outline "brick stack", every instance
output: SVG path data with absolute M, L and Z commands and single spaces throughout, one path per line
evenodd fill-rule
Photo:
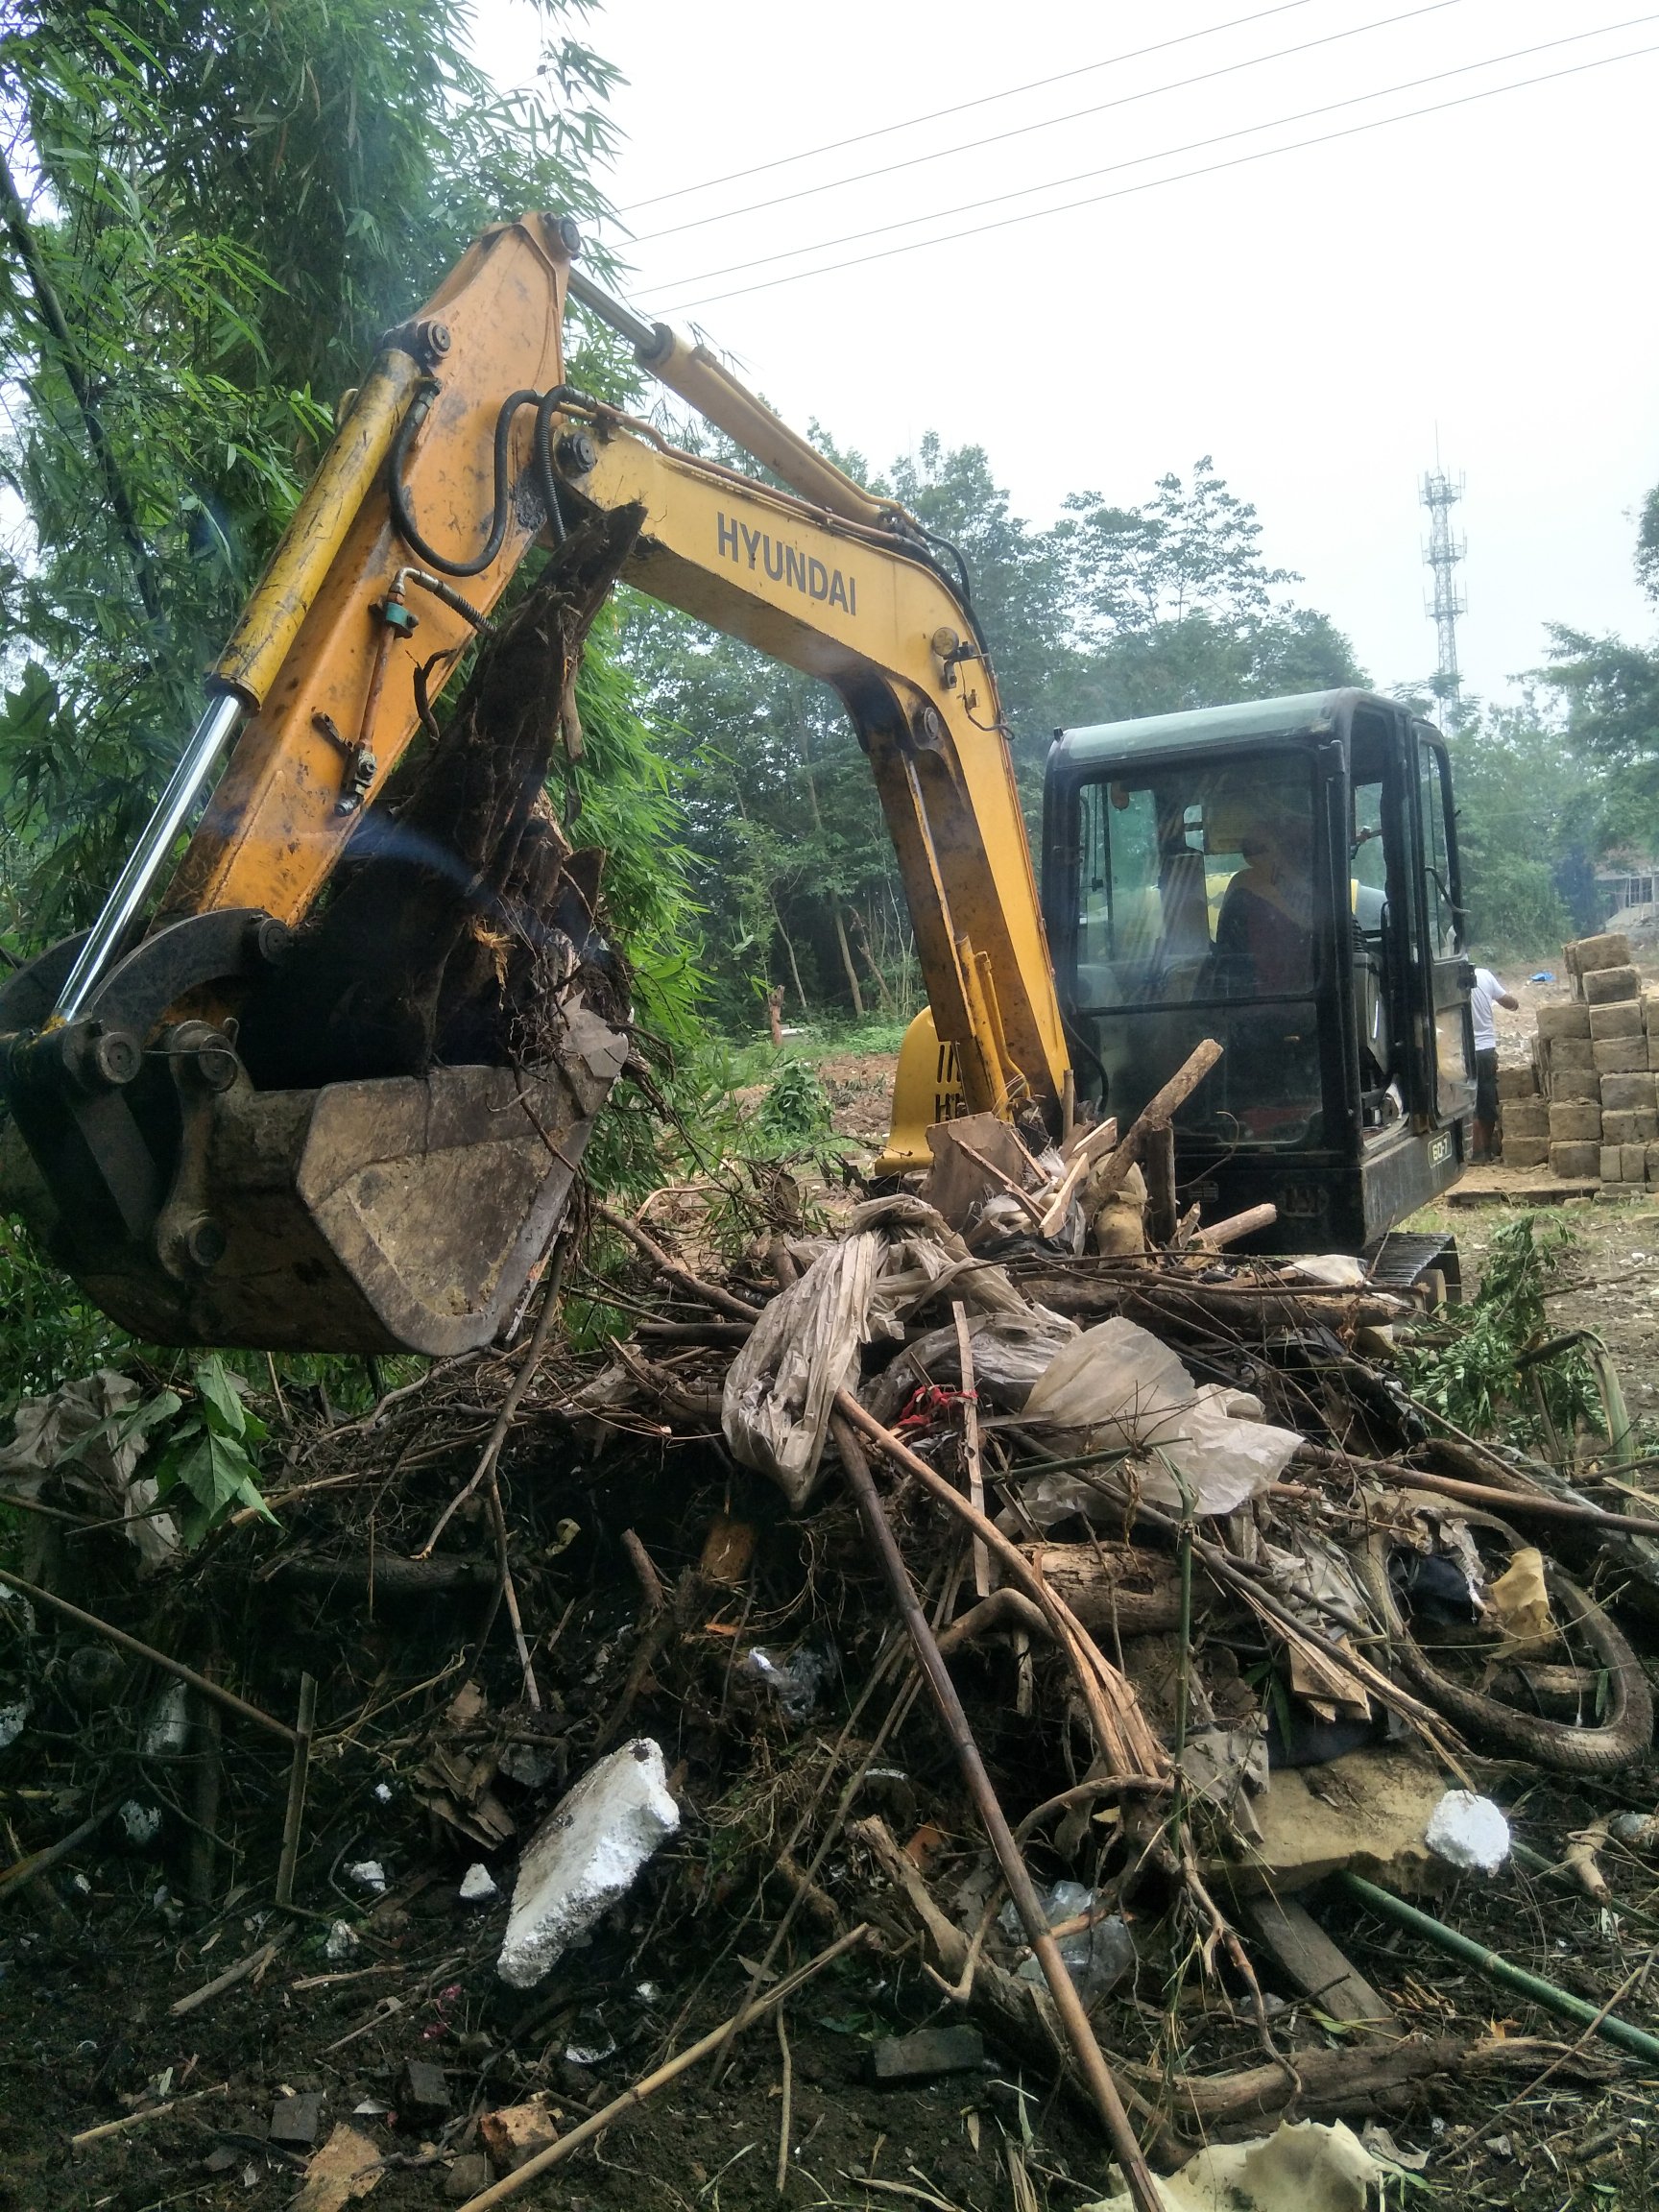
M 1532 1067 L 1500 1071 L 1504 1161 L 1515 1167 L 1544 1166 L 1562 1178 L 1600 1182 L 1611 1196 L 1643 1193 L 1659 1180 L 1659 1109 L 1656 1105 L 1656 1073 L 1659 1070 L 1659 992 L 1645 997 L 1624 936 L 1613 932 L 1565 946 L 1563 959 L 1575 993 L 1571 1002 L 1539 1006 Z

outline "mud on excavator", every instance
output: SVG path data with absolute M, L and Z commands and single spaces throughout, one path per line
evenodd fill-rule
M 0 992 L 0 1195 L 101 1308 L 147 1341 L 450 1355 L 510 1328 L 557 1233 L 590 1129 L 630 1052 L 629 1009 L 596 918 L 598 856 L 576 854 L 521 781 L 477 795 L 492 764 L 451 742 L 388 830 L 387 785 L 443 685 L 534 545 L 549 548 L 530 688 L 512 706 L 539 792 L 553 731 L 579 746 L 571 695 L 583 630 L 617 577 L 835 686 L 869 758 L 903 878 L 929 1004 L 905 1040 L 883 1173 L 927 1166 L 925 1126 L 959 1112 L 994 1113 L 1058 1139 L 1082 1104 L 1131 1115 L 1202 1032 L 1221 1036 L 1228 1078 L 1192 1101 L 1178 1154 L 1208 1198 L 1268 1191 L 1298 1228 L 1357 1249 L 1458 1172 L 1474 1095 L 1454 820 L 1438 740 L 1390 703 L 1350 694 L 1061 735 L 1048 770 L 1046 925 L 993 674 L 959 563 L 901 508 L 867 493 L 774 416 L 709 353 L 612 301 L 574 267 L 581 240 L 568 220 L 532 215 L 486 231 L 422 311 L 389 333 L 207 684 L 209 705 L 98 922 L 20 968 Z M 565 384 L 561 329 L 572 296 L 624 334 L 642 365 L 792 490 L 782 491 L 671 446 L 655 428 Z M 453 1017 L 461 935 L 482 914 L 487 949 L 516 935 L 557 946 L 563 990 L 536 1037 Z M 403 927 L 400 885 L 446 878 L 446 936 L 421 993 L 389 1007 L 374 979 Z M 460 801 L 507 836 L 474 851 L 445 837 Z M 165 884 L 175 846 L 231 737 L 235 748 Z

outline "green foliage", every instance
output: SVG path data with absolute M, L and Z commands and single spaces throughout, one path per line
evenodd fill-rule
M 606 905 L 633 965 L 638 1018 L 659 1037 L 687 1047 L 697 1037 L 706 980 L 701 962 L 700 910 L 691 880 L 691 860 L 682 837 L 684 815 L 668 758 L 637 709 L 635 684 L 614 655 L 615 613 L 607 609 L 590 631 L 578 681 L 577 701 L 585 751 L 573 776 L 575 805 L 566 813 L 565 830 L 574 841 L 598 846 L 609 854 L 603 880 Z
M 826 1135 L 830 1128 L 830 1103 L 824 1087 L 810 1065 L 801 1058 L 785 1058 L 765 1090 L 757 1117 L 760 1131 L 768 1139 L 796 1142 Z
M 1559 626 L 1551 626 L 1551 661 L 1540 678 L 1559 693 L 1567 709 L 1566 732 L 1570 745 L 1598 768 L 1599 788 L 1593 830 L 1594 850 L 1627 849 L 1647 856 L 1659 845 L 1659 654 L 1613 636 L 1597 637 Z
M 1095 493 L 1076 493 L 1066 500 L 1067 512 L 1079 517 L 1063 535 L 1064 553 L 1078 599 L 1106 636 L 1143 634 L 1200 613 L 1232 627 L 1262 619 L 1269 613 L 1273 588 L 1300 580 L 1290 570 L 1267 568 L 1259 550 L 1262 528 L 1253 506 L 1232 494 L 1207 454 L 1194 465 L 1190 484 L 1172 472 L 1160 479 L 1153 498 L 1142 507 L 1108 507 Z
M 1461 1306 L 1448 1307 L 1429 1325 L 1404 1338 L 1404 1363 L 1411 1395 L 1473 1435 L 1500 1434 L 1535 1449 L 1548 1441 L 1551 1429 L 1572 1437 L 1578 1422 L 1594 1420 L 1599 1402 L 1591 1366 L 1575 1348 L 1521 1369 L 1520 1358 L 1548 1340 L 1551 1331 L 1545 1298 L 1571 1281 L 1581 1240 L 1564 1219 L 1526 1214 L 1502 1226 L 1492 1237 L 1478 1295 Z
M 1529 689 L 1519 708 L 1487 709 L 1476 705 L 1453 720 L 1446 733 L 1453 763 L 1469 941 L 1495 959 L 1508 951 L 1532 959 L 1551 951 L 1573 933 L 1573 921 L 1555 881 L 1574 846 L 1589 832 L 1598 782 L 1593 769 L 1574 755 L 1555 721 L 1546 716 Z
M 1587 840 L 1593 852 L 1626 851 L 1647 858 L 1659 847 L 1659 648 L 1641 647 L 1613 635 L 1599 636 L 1552 624 L 1548 665 L 1539 679 L 1558 693 L 1565 708 L 1567 741 L 1597 769 L 1598 786 Z M 1647 598 L 1659 604 L 1659 486 L 1644 501 L 1638 520 L 1634 567 Z
M 276 11 L 249 0 L 0 0 L 0 52 L 14 173 L 36 259 L 68 325 L 67 355 L 52 333 L 34 278 L 14 251 L 0 260 L 0 375 L 8 388 L 0 480 L 21 505 L 22 526 L 0 566 L 0 608 L 14 687 L 0 724 L 0 880 L 15 947 L 31 950 L 89 917 L 143 821 L 200 707 L 199 685 L 330 435 L 329 402 L 357 381 L 380 330 L 415 307 L 483 225 L 527 206 L 589 213 L 601 204 L 591 170 L 612 140 L 603 104 L 616 73 L 563 26 L 582 6 L 544 0 L 542 70 L 534 91 L 503 97 L 471 58 L 466 0 L 389 12 L 363 0 L 299 0 Z M 75 378 L 93 401 L 132 520 L 122 522 L 76 397 Z M 573 358 L 596 386 L 615 387 L 617 348 L 591 336 Z
M 257 1485 L 257 1465 L 249 1448 L 266 1437 L 266 1427 L 245 1405 L 238 1382 L 217 1355 L 209 1355 L 193 1368 L 195 1402 L 187 1407 L 171 1389 L 147 1402 L 128 1425 L 128 1432 L 165 1429 L 153 1468 L 158 1502 L 182 1489 L 180 1526 L 185 1546 L 193 1548 L 240 1506 L 252 1506 L 274 1522 Z
M 1279 588 L 1301 581 L 1293 571 L 1268 566 L 1259 548 L 1262 530 L 1254 506 L 1232 493 L 1207 455 L 1195 463 L 1189 481 L 1167 473 L 1143 507 L 1109 507 L 1094 493 L 1077 493 L 1065 502 L 1069 518 L 1053 533 L 1082 649 L 1070 680 L 1077 709 L 1061 720 L 1111 720 L 1365 682 L 1348 640 L 1320 613 L 1274 599 Z
M 0 1216 L 0 1415 L 9 1414 L 22 1397 L 48 1395 L 60 1384 L 111 1362 L 130 1340 L 113 1322 L 82 1300 L 73 1284 L 42 1258 L 33 1238 L 19 1221 Z

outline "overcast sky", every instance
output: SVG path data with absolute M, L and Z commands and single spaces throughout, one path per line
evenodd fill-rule
M 935 428 L 949 444 L 980 443 L 1021 515 L 1045 525 L 1074 489 L 1129 504 L 1204 453 L 1261 514 L 1268 558 L 1304 574 L 1297 596 L 1333 613 L 1380 685 L 1425 677 L 1435 664 L 1418 482 L 1436 455 L 1468 484 L 1456 519 L 1469 540 L 1458 649 L 1467 687 L 1493 698 L 1543 656 L 1547 622 L 1647 636 L 1654 625 L 1631 576 L 1632 512 L 1659 473 L 1651 249 L 1653 106 L 1658 79 L 1659 18 L 1631 0 L 1166 0 L 1115 5 L 857 0 L 789 9 L 770 0 L 629 0 L 590 18 L 589 41 L 625 71 L 613 112 L 626 136 L 610 185 L 632 228 L 630 296 L 647 315 L 701 329 L 798 426 L 813 418 L 880 466 Z M 504 84 L 533 68 L 537 35 L 524 0 L 480 0 L 479 52 Z

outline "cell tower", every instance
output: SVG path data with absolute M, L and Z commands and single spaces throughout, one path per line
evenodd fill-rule
M 1451 479 L 1436 460 L 1436 467 L 1423 477 L 1419 497 L 1431 515 L 1431 536 L 1423 555 L 1433 575 L 1432 598 L 1425 605 L 1436 627 L 1438 666 L 1433 687 L 1436 696 L 1447 703 L 1455 702 L 1460 688 L 1455 629 L 1457 616 L 1467 612 L 1467 601 L 1456 585 L 1455 566 L 1466 558 L 1468 541 L 1454 534 L 1450 510 L 1464 494 L 1464 477 Z

